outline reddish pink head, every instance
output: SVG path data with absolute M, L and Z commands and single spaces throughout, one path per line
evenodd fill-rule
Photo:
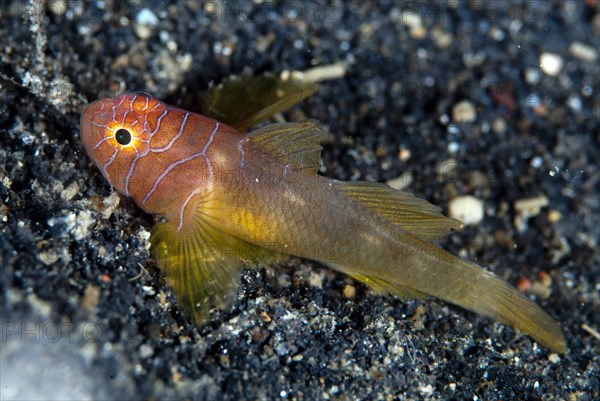
M 215 138 L 223 126 L 214 120 L 170 106 L 144 93 L 125 93 L 115 99 L 105 98 L 95 101 L 86 108 L 81 117 L 81 136 L 85 150 L 100 169 L 107 180 L 121 193 L 132 197 L 139 206 L 150 213 L 179 214 L 193 195 L 212 185 L 214 174 L 213 162 L 218 162 L 218 157 L 214 156 L 211 162 L 211 145 L 215 146 Z
M 166 112 L 166 108 L 158 101 L 144 94 L 132 93 L 120 95 L 117 99 L 105 98 L 99 99 L 88 106 L 83 113 L 81 119 L 81 136 L 84 147 L 88 154 L 99 167 L 106 179 L 121 193 L 129 195 L 128 185 L 131 178 L 132 163 L 136 156 L 145 154 L 149 151 L 151 135 L 160 125 L 160 120 Z

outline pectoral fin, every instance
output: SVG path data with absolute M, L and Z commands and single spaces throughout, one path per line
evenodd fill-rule
M 161 269 L 165 271 L 168 284 L 173 288 L 180 305 L 188 316 L 194 317 L 197 322 L 208 319 L 210 308 L 214 306 L 221 308 L 228 306 L 236 294 L 242 265 L 263 262 L 272 262 L 280 260 L 282 256 L 243 241 L 219 230 L 201 218 L 197 218 L 182 230 L 178 230 L 178 225 L 171 222 L 160 223 L 153 228 L 151 238 L 151 252 Z
M 273 76 L 261 76 L 259 77 L 246 77 L 229 80 L 211 89 L 204 106 L 204 114 L 223 122 L 243 132 L 252 126 L 300 102 L 315 93 L 318 86 L 312 82 L 307 82 L 290 79 L 283 79 Z
M 357 182 L 335 182 L 340 191 L 369 209 L 410 233 L 423 239 L 430 240 L 442 239 L 454 229 L 460 229 L 463 225 L 460 221 L 446 217 L 441 213 L 440 208 L 407 192 L 396 190 L 382 183 L 361 181 Z

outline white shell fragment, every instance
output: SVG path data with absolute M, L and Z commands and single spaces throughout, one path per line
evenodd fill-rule
M 476 120 L 477 116 L 477 112 L 474 104 L 469 101 L 465 100 L 458 103 L 453 107 L 452 114 L 453 121 L 457 123 L 472 123 Z
M 550 76 L 554 76 L 558 75 L 563 66 L 563 60 L 561 56 L 557 54 L 551 53 L 542 53 L 539 60 L 540 64 L 540 68 L 541 68 L 543 72 Z
M 479 199 L 470 195 L 466 195 L 457 197 L 450 201 L 448 211 L 449 217 L 456 219 L 467 225 L 474 225 L 480 223 L 484 216 L 484 203 Z

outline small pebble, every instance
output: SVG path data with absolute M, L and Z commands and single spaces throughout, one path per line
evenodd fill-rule
M 549 202 L 548 198 L 544 195 L 540 195 L 534 198 L 530 198 L 520 199 L 514 202 L 514 207 L 515 211 L 519 214 L 525 215 L 528 217 L 534 217 L 540 213 L 541 208 L 548 206 Z
M 67 10 L 67 4 L 65 0 L 52 0 L 47 3 L 47 7 L 51 13 L 52 12 L 55 15 L 60 16 L 64 15 Z
M 267 312 L 263 311 L 264 312 L 261 312 L 260 316 L 263 321 L 267 323 L 271 322 L 271 320 L 272 320 L 270 316 Z
M 82 300 L 81 301 L 81 307 L 86 310 L 91 311 L 95 309 L 99 301 L 101 293 L 99 287 L 90 284 L 85 288 Z
M 542 283 L 538 281 L 534 281 L 530 287 L 529 292 L 535 295 L 541 299 L 547 299 L 551 296 L 552 292 L 552 291 L 551 287 L 547 286 Z
M 559 73 L 563 66 L 563 60 L 561 56 L 557 54 L 545 52 L 541 54 L 539 62 L 541 68 L 543 72 L 550 76 L 555 76 Z
M 575 112 L 581 112 L 583 105 L 583 103 L 579 97 L 575 96 L 570 96 L 567 100 L 567 104 L 569 108 Z
M 492 128 L 493 132 L 497 134 L 501 134 L 506 132 L 507 126 L 506 120 L 500 117 L 498 117 L 493 120 L 492 124 Z
M 535 169 L 539 169 L 543 164 L 544 160 L 541 156 L 538 155 L 533 158 L 532 159 L 530 162 L 530 166 Z
M 61 199 L 68 201 L 70 200 L 76 195 L 80 192 L 80 188 L 77 182 L 78 181 L 73 181 L 61 194 Z
M 136 22 L 134 26 L 133 26 L 135 34 L 142 40 L 148 39 L 152 34 L 152 28 L 158 24 L 158 18 L 150 9 L 144 8 L 136 15 Z
M 114 212 L 117 208 L 120 202 L 120 198 L 116 191 L 112 191 L 111 194 L 104 198 L 98 200 L 96 209 L 101 213 L 104 219 L 108 219 Z
M 475 121 L 477 117 L 476 107 L 469 101 L 465 100 L 460 102 L 455 105 L 452 111 L 452 117 L 454 122 L 459 123 L 471 123 Z
M 143 8 L 137 15 L 136 18 L 137 23 L 145 25 L 149 25 L 154 26 L 158 24 L 158 18 L 152 11 L 147 8 Z
M 322 288 L 323 284 L 323 280 L 322 275 L 316 272 L 311 272 L 309 276 L 309 282 L 312 287 L 321 288 Z
M 154 355 L 154 351 L 153 347 L 147 344 L 144 344 L 140 346 L 140 357 L 143 359 L 149 358 L 153 356 Z
M 403 12 L 402 15 L 402 23 L 410 28 L 410 34 L 412 38 L 419 39 L 423 39 L 427 34 L 427 29 L 423 26 L 421 17 L 418 14 L 410 12 Z
M 555 223 L 561 220 L 562 218 L 562 213 L 561 215 L 560 211 L 556 210 L 553 209 L 548 212 L 548 218 L 549 222 L 554 223 Z
M 426 385 L 423 385 L 419 386 L 418 391 L 422 394 L 427 396 L 431 396 L 434 392 L 435 391 L 434 387 L 430 384 Z
M 230 367 L 230 359 L 228 355 L 220 355 L 219 358 L 220 365 L 226 369 Z
M 453 142 L 448 143 L 447 148 L 448 152 L 453 154 L 458 152 L 459 148 L 460 150 L 460 145 L 456 142 L 453 141 Z
M 344 298 L 349 299 L 354 299 L 356 294 L 356 288 L 352 285 L 348 284 L 344 286 L 343 293 Z
M 410 159 L 411 155 L 412 155 L 410 150 L 406 148 L 400 148 L 398 155 L 399 160 L 403 162 L 404 162 Z
M 498 41 L 502 41 L 506 36 L 506 35 L 505 31 L 496 27 L 492 27 L 490 30 L 490 35 L 494 40 Z
M 446 32 L 439 28 L 434 28 L 432 31 L 432 36 L 434 40 L 434 41 L 438 48 L 444 49 L 451 45 L 454 40 L 454 38 L 452 34 Z
M 412 38 L 417 39 L 423 39 L 427 37 L 427 29 L 423 26 L 419 26 L 421 27 L 417 27 L 410 30 L 410 34 Z
M 38 254 L 37 256 L 40 261 L 46 265 L 49 266 L 55 263 L 59 260 L 59 256 L 58 252 L 54 249 L 48 249 L 44 250 L 41 250 Z
M 422 330 L 424 327 L 424 318 L 426 314 L 426 310 L 424 306 L 420 305 L 415 308 L 414 314 L 410 317 L 410 321 L 412 321 L 415 329 L 418 330 Z
M 525 79 L 527 83 L 531 85 L 535 85 L 539 83 L 541 79 L 541 74 L 538 68 L 529 67 L 525 69 Z
M 518 290 L 522 293 L 525 293 L 531 286 L 531 280 L 530 280 L 526 278 L 520 278 L 517 283 L 516 286 Z
M 540 271 L 538 274 L 538 278 L 541 283 L 545 286 L 548 287 L 552 285 L 552 276 L 546 272 L 544 271 Z
M 479 199 L 470 195 L 463 196 L 460 196 L 455 198 L 450 201 L 448 211 L 449 217 L 456 219 L 467 225 L 474 225 L 480 223 L 484 216 L 484 203 Z
M 404 190 L 409 187 L 412 183 L 413 182 L 413 178 L 412 173 L 408 172 L 406 172 L 398 177 L 391 179 L 386 182 L 391 188 L 398 190 Z
M 526 231 L 528 219 L 538 215 L 543 207 L 548 206 L 549 202 L 548 198 L 544 194 L 534 198 L 521 199 L 514 202 L 513 206 L 516 213 L 513 223 L 515 227 L 520 233 Z
M 569 53 L 573 56 L 583 61 L 590 62 L 594 62 L 598 57 L 598 51 L 593 47 L 580 42 L 573 42 L 569 48 Z

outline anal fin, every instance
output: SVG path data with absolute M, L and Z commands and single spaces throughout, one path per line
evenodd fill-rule
M 397 284 L 375 276 L 358 273 L 351 271 L 354 270 L 335 264 L 327 264 L 333 269 L 347 274 L 356 280 L 364 284 L 365 284 L 375 292 L 379 294 L 392 294 L 404 300 L 417 299 L 425 299 L 428 295 L 420 291 L 404 286 Z
M 398 284 L 393 283 L 377 277 L 356 274 L 350 276 L 355 279 L 369 286 L 376 292 L 382 294 L 390 293 L 404 300 L 417 299 L 423 299 L 427 297 L 427 294 L 421 292 Z

